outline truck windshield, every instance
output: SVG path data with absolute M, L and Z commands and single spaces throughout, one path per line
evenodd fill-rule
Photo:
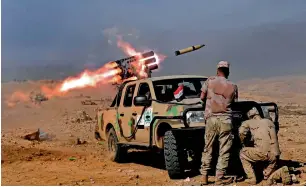
M 184 86 L 184 94 L 185 98 L 196 98 L 200 97 L 201 89 L 202 85 L 206 80 L 206 78 L 178 78 L 176 79 L 165 79 L 161 80 L 153 81 L 154 90 L 155 90 L 156 99 L 160 101 L 167 102 L 172 101 L 176 98 L 174 98 L 174 93 L 175 91 L 178 87 L 181 82 Z

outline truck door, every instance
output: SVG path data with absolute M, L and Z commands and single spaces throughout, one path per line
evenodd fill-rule
M 146 107 L 145 111 L 143 112 L 144 107 L 142 106 L 135 106 L 133 105 L 131 113 L 132 116 L 136 122 L 137 124 L 139 120 L 137 133 L 135 139 L 136 137 L 136 141 L 142 143 L 149 143 L 150 129 L 150 124 L 152 120 L 153 116 L 153 110 L 152 106 L 150 106 Z M 140 96 L 147 96 L 148 100 L 152 98 L 152 90 L 150 90 L 149 84 L 146 82 L 141 82 L 143 83 L 139 83 L 139 85 L 136 91 L 137 91 L 135 95 Z
M 123 89 L 122 97 L 120 105 L 120 107 L 118 107 L 118 114 L 117 114 L 120 120 L 119 119 L 119 124 L 121 131 L 121 137 L 123 134 L 123 136 L 127 141 L 131 141 L 132 140 L 131 136 L 133 132 L 135 127 L 135 123 L 133 120 L 132 111 L 131 113 L 133 106 L 133 102 L 134 94 L 136 86 L 136 83 L 131 83 L 133 84 L 127 84 L 124 90 Z

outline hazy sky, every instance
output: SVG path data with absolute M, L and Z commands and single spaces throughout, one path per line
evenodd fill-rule
M 306 67 L 306 0 L 165 0 L 27 0 L 2 0 L 2 79 L 13 79 L 39 78 L 42 76 L 55 78 L 61 76 L 72 75 L 86 67 L 93 68 L 101 65 L 108 61 L 126 57 L 116 46 L 108 44 L 108 38 L 103 33 L 106 29 L 115 28 L 133 45 L 140 49 L 144 47 L 154 49 L 168 56 L 157 75 L 168 74 L 180 74 L 184 73 L 210 75 L 215 74 L 216 63 L 220 60 L 227 60 L 232 64 L 231 73 L 231 78 L 237 80 L 252 77 L 263 77 L 287 74 L 305 73 Z M 202 43 L 208 45 L 198 51 L 186 55 L 174 57 L 175 50 Z M 40 68 L 26 67 L 25 66 L 34 65 Z M 49 65 L 45 70 L 41 65 Z M 41 72 L 49 70 L 46 74 Z

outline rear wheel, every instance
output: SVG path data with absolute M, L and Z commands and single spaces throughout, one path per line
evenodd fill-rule
M 119 163 L 124 161 L 127 155 L 127 149 L 118 144 L 118 139 L 114 129 L 112 127 L 109 131 L 108 136 L 108 142 L 107 140 L 109 154 L 110 160 L 114 161 Z
M 183 177 L 184 173 L 184 161 L 186 160 L 185 157 L 184 151 L 181 149 L 180 148 L 171 130 L 165 133 L 164 140 L 164 153 L 166 169 L 167 169 L 169 177 L 172 179 L 179 179 Z

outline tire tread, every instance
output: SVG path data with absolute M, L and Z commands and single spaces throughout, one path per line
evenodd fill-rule
M 175 138 L 171 130 L 165 133 L 164 140 L 164 153 L 166 169 L 167 169 L 169 176 L 172 179 L 178 179 L 183 177 L 184 171 L 182 164 L 182 152 L 179 147 Z

